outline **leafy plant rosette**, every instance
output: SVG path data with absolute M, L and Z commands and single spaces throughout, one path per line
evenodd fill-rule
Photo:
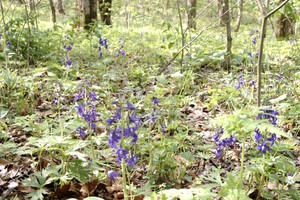
M 232 146 L 237 146 L 238 143 L 241 148 L 240 163 L 240 176 L 236 176 L 237 180 L 236 184 L 242 186 L 244 179 L 244 173 L 245 167 L 244 165 L 245 157 L 251 148 L 255 143 L 257 152 L 256 156 L 265 158 L 266 154 L 272 153 L 271 149 L 274 144 L 277 138 L 282 137 L 291 139 L 291 137 L 277 127 L 278 112 L 273 110 L 268 107 L 263 107 L 259 108 L 253 107 L 246 108 L 235 111 L 231 114 L 219 117 L 216 118 L 213 122 L 217 127 L 221 127 L 213 138 L 216 143 L 216 157 L 219 158 L 221 157 L 224 158 L 226 154 L 227 149 Z M 230 191 L 225 191 L 221 188 L 222 193 L 221 196 L 226 197 Z M 255 142 L 251 142 L 252 139 Z M 245 145 L 249 143 L 251 145 Z

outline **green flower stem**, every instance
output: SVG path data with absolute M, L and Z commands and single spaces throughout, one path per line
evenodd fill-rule
M 152 170 L 153 160 L 153 150 L 155 149 L 151 149 L 150 153 L 149 151 L 150 156 L 149 161 L 149 170 L 147 175 L 149 178 L 152 174 Z
M 64 135 L 63 130 L 63 126 L 61 120 L 61 115 L 60 102 L 60 98 L 58 95 L 58 112 L 59 124 L 61 135 L 62 138 Z
M 258 194 L 256 199 L 258 200 L 258 198 L 259 200 L 262 192 L 262 189 L 265 183 L 265 175 L 261 175 L 261 178 L 259 183 Z M 263 154 L 263 159 L 265 160 L 265 154 Z M 263 170 L 265 167 L 265 162 L 263 164 Z
M 126 164 L 124 159 L 123 158 L 121 164 L 122 172 L 123 184 L 123 188 L 124 200 L 128 200 L 128 195 L 126 185 L 127 185 L 126 174 Z
M 265 176 L 263 175 L 262 174 L 261 179 L 259 185 L 257 198 L 255 199 L 259 200 L 261 195 L 263 186 L 265 183 Z
M 242 143 L 242 148 L 241 163 L 241 168 L 240 175 L 240 179 L 243 180 L 244 166 L 245 152 L 245 138 Z
M 91 149 L 92 155 L 92 159 L 95 160 L 95 155 L 94 144 L 94 140 L 92 137 L 90 141 L 91 141 Z

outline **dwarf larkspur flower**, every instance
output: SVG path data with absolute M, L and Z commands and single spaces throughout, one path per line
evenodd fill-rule
M 236 86 L 236 89 L 239 90 L 242 85 L 243 87 L 244 83 L 243 74 L 240 74 L 238 77 L 238 82 Z
M 256 147 L 259 151 L 259 152 L 264 154 L 268 151 L 270 151 L 272 146 L 274 145 L 276 138 L 276 134 L 274 133 L 272 133 L 271 137 L 264 139 L 264 137 L 261 133 L 259 129 L 256 128 L 254 132 L 255 132 L 254 138 L 256 143 L 257 143 L 257 147 Z M 258 120 L 263 119 L 268 119 L 269 122 L 275 126 L 277 122 L 277 117 L 275 117 L 279 114 L 278 112 L 274 110 L 268 109 L 269 110 L 264 110 L 264 112 L 259 114 L 256 119 Z
M 96 106 L 93 104 L 96 99 L 96 93 L 94 92 L 90 92 L 89 95 L 89 100 L 91 100 L 86 103 L 88 104 L 82 103 L 77 103 L 79 104 L 75 107 L 77 110 L 77 114 L 85 120 L 90 128 L 93 130 L 96 130 L 96 124 L 95 122 L 97 118 L 99 115 L 97 111 Z M 85 97 L 85 92 L 83 89 L 80 93 L 76 94 L 75 93 L 74 100 L 75 102 L 80 100 Z M 81 137 L 83 133 L 81 128 L 78 128 L 77 131 L 80 135 Z
M 118 176 L 118 175 L 115 171 L 111 170 L 109 170 L 108 173 L 108 177 L 113 180 L 115 180 Z
M 216 135 L 213 136 L 213 140 L 217 143 L 216 152 L 216 158 L 220 158 L 222 154 L 224 149 L 227 147 L 233 146 L 234 144 L 238 142 L 237 138 L 231 135 L 229 138 L 225 138 L 221 140 L 220 141 L 220 137 L 224 132 L 222 127 L 218 130 L 220 131 L 217 131 Z
M 136 131 L 137 131 L 140 126 L 141 122 L 139 117 L 137 117 L 135 111 L 136 109 L 134 105 L 128 101 L 126 104 L 127 115 L 125 114 L 128 118 L 127 122 L 128 122 L 126 127 L 120 127 L 118 123 L 122 120 L 122 107 L 117 107 L 116 111 L 113 116 L 106 120 L 107 124 L 107 127 L 111 126 L 113 123 L 117 123 L 114 125 L 116 126 L 114 130 L 110 131 L 109 136 L 108 142 L 110 146 L 110 147 L 114 149 L 117 156 L 116 161 L 119 165 L 123 160 L 126 162 L 129 167 L 133 167 L 139 158 L 137 156 L 132 154 L 132 152 L 128 150 L 123 148 L 122 145 L 125 140 L 128 141 L 127 138 L 131 138 L 131 142 L 127 144 L 137 145 L 136 144 L 138 140 L 138 135 Z

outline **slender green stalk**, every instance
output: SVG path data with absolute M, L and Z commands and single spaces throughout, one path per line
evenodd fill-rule
M 244 166 L 245 152 L 245 138 L 242 143 L 242 153 L 241 157 L 242 155 L 241 160 L 241 168 L 240 175 L 240 179 L 243 180 Z
M 259 185 L 257 198 L 255 199 L 259 200 L 261 195 L 263 186 L 264 186 L 265 180 L 265 176 L 263 175 L 262 174 L 261 179 Z
M 122 172 L 123 184 L 123 188 L 124 200 L 128 200 L 128 195 L 126 185 L 127 187 L 126 172 L 126 164 L 124 159 L 123 158 L 121 164 Z
M 61 119 L 61 114 L 60 103 L 60 99 L 58 95 L 58 112 L 59 124 L 61 136 L 62 138 L 64 136 L 63 129 L 63 127 Z
M 259 183 L 258 194 L 256 199 L 258 199 L 256 200 L 260 199 L 261 194 L 263 186 L 264 186 L 265 182 L 265 175 L 261 175 L 261 178 Z M 263 170 L 265 167 L 265 163 L 263 163 Z M 263 155 L 263 160 L 265 160 L 265 155 Z
M 94 144 L 94 140 L 91 138 L 90 142 L 91 140 L 91 149 L 92 155 L 92 159 L 95 160 L 95 156 L 96 158 L 95 153 Z

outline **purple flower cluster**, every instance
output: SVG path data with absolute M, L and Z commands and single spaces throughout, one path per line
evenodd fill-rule
M 277 111 L 269 109 L 270 110 L 265 109 L 267 110 L 264 110 L 264 113 L 260 113 L 256 118 L 258 120 L 264 119 L 268 119 L 269 122 L 275 126 L 276 124 L 277 126 L 277 117 L 276 117 L 279 113 Z
M 118 176 L 118 175 L 115 171 L 111 170 L 109 170 L 108 173 L 108 177 L 113 180 L 115 180 Z
M 270 147 L 272 147 L 274 145 L 276 138 L 276 134 L 273 133 L 271 136 L 271 137 L 264 139 L 264 137 L 261 133 L 259 129 L 255 129 L 255 134 L 254 139 L 257 145 L 257 147 L 256 147 L 259 151 L 261 153 L 266 154 L 266 152 L 271 150 Z M 269 147 L 268 145 L 269 143 Z
M 153 104 L 154 104 L 153 111 L 151 114 L 145 117 L 146 121 L 149 121 L 153 123 L 154 124 L 158 119 L 157 110 L 157 106 L 158 106 L 160 102 L 158 98 L 156 97 L 155 96 L 152 100 Z M 164 126 L 164 128 L 162 127 L 162 131 L 164 132 L 165 130 L 165 126 L 163 125 L 161 125 Z
M 99 115 L 96 109 L 95 103 L 96 99 L 96 94 L 95 92 L 91 92 L 86 95 L 84 91 L 82 91 L 74 96 L 74 101 L 78 101 L 86 96 L 87 96 L 89 100 L 89 102 L 80 104 L 80 102 L 78 106 L 76 106 L 77 112 L 77 114 L 81 117 L 87 122 L 89 127 L 93 130 L 97 129 L 96 128 L 96 126 L 95 122 L 97 118 Z M 86 131 L 85 131 L 80 127 L 76 129 L 76 130 L 82 138 L 83 137 L 86 135 Z
M 239 90 L 244 84 L 243 74 L 240 74 L 238 77 L 238 82 L 236 86 L 236 89 Z
M 136 163 L 138 161 L 138 157 L 135 155 L 129 150 L 123 148 L 122 146 L 123 142 L 130 140 L 130 145 L 135 145 L 138 140 L 138 136 L 137 132 L 141 125 L 141 120 L 140 118 L 136 116 L 135 109 L 134 105 L 129 102 L 128 101 L 125 108 L 117 107 L 116 111 L 113 116 L 106 120 L 107 124 L 108 127 L 114 125 L 115 123 L 114 129 L 109 132 L 109 137 L 108 142 L 111 148 L 114 149 L 117 156 L 116 161 L 119 165 L 123 159 L 129 165 L 127 166 L 133 167 Z M 128 117 L 126 121 L 126 127 L 121 127 L 120 124 L 122 121 L 122 109 L 128 110 L 127 111 L 128 115 L 126 116 Z
M 251 42 L 254 46 L 255 45 L 257 44 L 257 36 L 256 36 L 259 32 L 257 29 L 255 30 L 250 33 L 250 37 L 254 37 L 253 38 Z
M 8 49 L 12 49 L 11 43 L 8 39 L 6 42 L 6 44 Z
M 274 133 L 271 134 L 271 137 L 264 139 L 264 136 L 263 136 L 258 128 L 257 127 L 254 131 L 255 135 L 254 134 L 254 139 L 257 145 L 257 147 L 256 147 L 260 152 L 261 153 L 265 154 L 266 152 L 271 150 L 270 147 L 272 147 L 274 145 L 276 138 L 276 134 Z M 259 114 L 256 119 L 259 120 L 264 119 L 268 119 L 269 122 L 275 126 L 276 124 L 277 126 L 277 117 L 275 117 L 279 114 L 277 111 L 269 109 L 268 111 L 267 109 L 263 111 L 265 112 Z
M 123 58 L 124 57 L 126 56 L 126 53 L 124 49 L 124 45 L 122 43 L 122 37 L 120 37 L 119 42 L 118 42 L 120 46 L 118 50 L 117 51 L 116 57 L 119 57 L 121 54 Z
M 61 61 L 64 65 L 65 64 L 66 67 L 70 67 L 72 66 L 72 62 L 69 57 L 69 53 L 73 48 L 74 42 L 72 42 L 70 38 L 67 37 L 67 38 L 69 41 L 69 45 L 66 45 L 65 43 L 64 48 L 65 54 L 62 58 Z
M 241 74 L 238 76 L 237 85 L 234 87 L 238 90 L 240 90 L 240 88 L 246 85 L 245 82 L 244 77 L 243 79 L 243 74 Z M 255 85 L 255 81 L 252 79 L 252 75 L 255 73 L 251 72 L 251 76 L 249 82 L 248 80 L 248 84 L 251 86 L 254 86 Z
M 99 53 L 99 58 L 102 58 L 103 54 L 102 49 L 103 46 L 105 49 L 108 49 L 108 42 L 107 38 L 101 38 L 100 36 L 99 41 L 98 51 Z
M 222 128 L 215 134 L 217 135 L 213 136 L 213 140 L 217 143 L 216 152 L 216 157 L 219 158 L 220 158 L 225 148 L 228 147 L 232 146 L 238 141 L 237 138 L 231 135 L 229 138 L 225 138 L 221 140 L 220 141 L 220 136 L 222 135 L 224 131 L 223 132 L 223 128 Z
M 158 117 L 156 113 L 158 104 L 161 102 L 155 96 L 152 100 L 153 104 L 154 104 L 153 113 L 145 118 L 138 117 L 136 114 L 136 110 L 135 106 L 131 103 L 127 101 L 123 107 L 118 106 L 114 114 L 110 118 L 106 120 L 107 124 L 107 127 L 114 127 L 109 133 L 109 137 L 108 142 L 111 148 L 115 150 L 116 156 L 117 156 L 116 161 L 119 165 L 123 159 L 129 167 L 134 167 L 138 160 L 138 156 L 133 154 L 132 150 L 128 150 L 131 146 L 135 146 L 138 140 L 138 135 L 137 131 L 141 126 L 143 120 L 149 121 L 154 123 L 157 121 Z M 108 176 L 110 179 L 114 179 L 117 177 L 117 173 L 111 170 L 108 172 Z M 161 130 L 163 134 L 166 130 L 166 126 L 161 124 Z M 115 101 L 111 104 L 117 105 L 120 103 L 117 101 Z M 125 127 L 120 126 L 120 124 L 126 124 Z M 126 145 L 127 149 L 122 147 Z M 126 119 L 122 118 L 126 116 Z

